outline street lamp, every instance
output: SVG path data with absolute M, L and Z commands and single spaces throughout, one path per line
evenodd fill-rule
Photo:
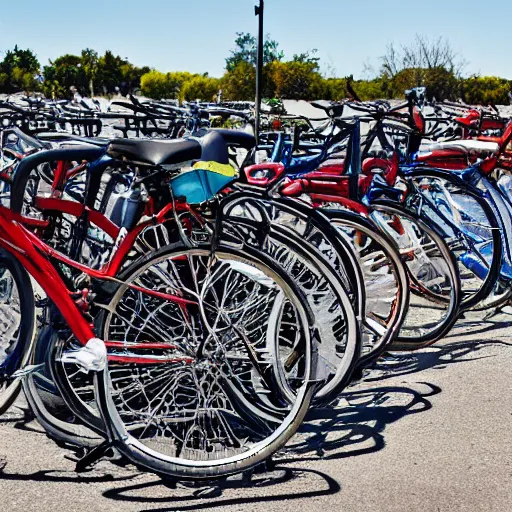
M 257 46 L 256 78 L 256 89 L 255 112 L 255 134 L 257 143 L 259 143 L 260 121 L 261 107 L 263 80 L 263 70 L 264 48 L 264 0 L 259 0 L 259 5 L 255 6 L 255 15 L 259 17 L 259 24 Z

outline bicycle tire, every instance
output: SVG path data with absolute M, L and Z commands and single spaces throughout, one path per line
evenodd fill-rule
M 249 469 L 265 460 L 283 446 L 299 427 L 308 409 L 314 390 L 313 345 L 310 338 L 304 345 L 308 361 L 304 370 L 305 379 L 298 391 L 295 402 L 281 425 L 267 438 L 242 454 L 232 455 L 217 460 L 199 461 L 182 460 L 155 450 L 147 446 L 132 436 L 123 423 L 111 395 L 111 384 L 109 375 L 106 371 L 95 374 L 95 386 L 99 407 L 108 430 L 109 438 L 114 439 L 117 450 L 134 463 L 159 474 L 165 474 L 181 478 L 201 479 L 222 477 Z M 272 269 L 272 273 L 276 275 L 285 287 L 297 301 L 294 305 L 295 310 L 300 311 L 301 325 L 309 324 L 311 319 L 300 293 L 296 294 L 297 290 L 292 280 L 268 259 L 259 254 L 257 257 L 267 269 Z M 225 254 L 238 257 L 256 259 L 250 249 L 242 254 L 231 248 L 222 247 L 215 255 Z M 139 269 L 161 257 L 172 254 L 173 250 L 165 249 L 158 254 L 147 257 L 138 262 Z
M 31 280 L 27 272 L 16 258 L 6 251 L 0 248 L 0 267 L 8 271 L 17 290 L 17 295 L 19 302 L 19 311 L 20 323 L 15 332 L 16 340 L 10 342 L 7 347 L 6 356 L 0 367 L 4 366 L 5 376 L 0 381 L 0 415 L 4 414 L 16 400 L 21 390 L 21 379 L 10 379 L 10 375 L 21 369 L 28 363 L 35 338 L 35 303 Z M 2 288 L 1 292 L 8 292 Z M 9 306 L 9 310 L 13 307 Z
M 405 249 L 399 245 L 395 237 L 393 240 L 401 254 L 405 253 L 402 259 L 408 271 L 411 284 L 410 307 L 402 328 L 391 346 L 391 350 L 412 350 L 431 345 L 448 333 L 458 318 L 462 296 L 459 274 L 456 260 L 443 238 L 417 215 L 390 201 L 380 200 L 371 204 L 369 208 L 370 216 L 384 232 L 390 235 L 398 232 L 390 224 L 378 218 L 380 214 L 389 215 L 393 220 L 397 219 L 413 228 L 419 240 L 426 239 L 431 253 L 429 257 L 423 247 L 418 245 L 418 240 L 405 241 L 407 245 Z M 439 304 L 444 308 L 441 317 L 432 322 L 432 318 L 426 318 L 422 321 L 421 315 L 428 313 L 424 303 L 423 293 L 419 293 L 414 285 L 418 283 L 422 290 L 429 287 L 423 285 L 418 273 L 423 271 L 421 265 L 415 269 L 410 261 L 416 262 L 418 251 L 420 256 L 429 261 L 434 254 L 438 263 L 434 267 L 434 277 L 442 280 L 447 289 L 442 301 L 430 301 Z M 415 320 L 412 315 L 415 311 L 420 313 L 420 326 L 408 328 L 417 330 L 407 335 L 408 323 Z M 415 300 L 419 301 L 415 308 Z

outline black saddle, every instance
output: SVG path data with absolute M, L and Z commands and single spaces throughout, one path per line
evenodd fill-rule
M 109 144 L 107 152 L 109 156 L 118 159 L 126 159 L 135 163 L 154 166 L 175 164 L 200 158 L 202 150 L 201 146 L 197 141 L 181 139 L 173 141 L 142 140 L 134 139 L 115 139 Z
M 138 164 L 158 166 L 177 164 L 194 160 L 214 161 L 223 164 L 229 164 L 229 156 L 226 141 L 220 133 L 213 131 L 203 137 L 180 139 L 170 141 L 154 140 L 122 139 L 115 139 L 108 145 L 107 154 L 114 158 L 124 158 Z

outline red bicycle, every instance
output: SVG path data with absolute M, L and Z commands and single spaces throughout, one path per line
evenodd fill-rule
M 110 144 L 109 148 L 87 147 L 43 151 L 22 159 L 9 179 L 12 190 L 11 209 L 0 205 L 1 282 L 5 285 L 4 304 L 18 311 L 16 351 L 10 350 L 1 367 L 8 369 L 1 378 L 9 388 L 41 369 L 37 366 L 22 368 L 32 335 L 22 326 L 34 324 L 34 294 L 29 274 L 46 295 L 47 321 L 55 334 L 49 365 L 63 399 L 84 424 L 106 440 L 80 463 L 81 468 L 113 446 L 135 463 L 148 469 L 181 477 L 205 478 L 240 472 L 268 458 L 294 434 L 309 407 L 314 387 L 312 323 L 306 302 L 297 286 L 275 261 L 248 246 L 239 249 L 221 242 L 189 244 L 171 242 L 123 267 L 138 235 L 146 228 L 186 214 L 178 229 L 185 231 L 191 218 L 201 225 L 203 219 L 184 201 L 173 200 L 163 203 L 170 189 L 167 182 L 179 173 L 168 168 L 183 163 L 184 153 L 198 159 L 206 152 L 197 142 L 158 143 L 139 140 L 128 150 L 121 145 Z M 127 164 L 121 157 L 137 162 L 138 173 L 150 194 L 144 212 L 148 218 L 129 230 L 112 222 L 87 200 L 82 205 L 59 197 L 63 184 L 82 170 L 82 161 L 97 158 L 103 153 L 122 168 Z M 78 232 L 83 234 L 85 221 L 103 229 L 113 242 L 111 261 L 96 269 L 72 257 L 82 250 L 76 242 Z M 43 218 L 34 218 L 21 210 L 33 170 L 49 162 L 57 162 L 47 198 L 33 196 Z M 76 393 L 70 381 L 86 371 L 94 375 L 94 399 Z M 63 237 L 63 218 L 76 218 L 70 237 L 59 246 L 71 249 L 67 254 L 46 243 Z M 102 174 L 88 167 L 85 191 L 89 200 L 96 195 Z

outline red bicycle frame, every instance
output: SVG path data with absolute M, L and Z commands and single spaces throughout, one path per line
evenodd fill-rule
M 49 298 L 55 305 L 79 342 L 85 346 L 90 340 L 95 338 L 93 327 L 86 319 L 73 299 L 74 292 L 68 289 L 49 258 L 54 258 L 97 279 L 118 281 L 114 278 L 126 254 L 131 249 L 136 238 L 147 226 L 164 222 L 167 216 L 174 208 L 169 204 L 150 220 L 140 224 L 126 236 L 110 262 L 102 270 L 94 270 L 69 258 L 46 244 L 25 226 L 44 228 L 47 222 L 17 214 L 0 204 L 0 246 L 17 258 L 43 289 Z M 159 364 L 171 362 L 182 362 L 189 363 L 193 360 L 189 357 L 169 357 L 125 355 L 108 355 L 108 360 L 112 362 L 138 364 Z M 41 208 L 80 216 L 84 211 L 85 207 L 79 203 L 51 198 L 36 198 L 36 202 Z M 191 305 L 197 305 L 197 302 L 179 296 L 148 289 L 132 284 L 125 285 L 146 294 L 176 303 L 183 309 Z M 105 341 L 105 346 L 112 348 L 126 348 L 142 350 L 174 350 L 176 346 L 165 343 L 139 343 L 135 344 Z M 91 220 L 115 239 L 120 229 L 99 212 L 88 210 Z M 195 215 L 188 204 L 179 203 L 179 211 L 189 211 Z

